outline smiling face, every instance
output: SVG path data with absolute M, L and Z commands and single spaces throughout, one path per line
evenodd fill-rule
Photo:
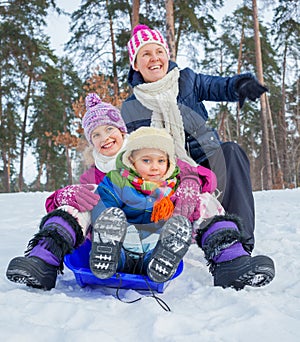
M 149 181 L 159 181 L 163 179 L 168 170 L 169 166 L 169 162 L 168 157 L 166 153 L 158 149 L 148 148 L 144 148 L 144 149 L 133 151 L 130 159 L 135 168 L 137 172 L 144 180 Z
M 124 138 L 123 134 L 117 127 L 106 125 L 96 127 L 92 132 L 91 137 L 92 143 L 96 150 L 101 154 L 108 157 L 116 155 L 120 150 L 123 144 Z
M 166 51 L 161 45 L 154 43 L 150 43 L 143 46 L 139 51 L 136 58 L 134 70 L 139 71 L 142 75 L 145 82 L 149 83 L 157 81 L 163 78 L 167 74 L 169 62 L 168 56 Z

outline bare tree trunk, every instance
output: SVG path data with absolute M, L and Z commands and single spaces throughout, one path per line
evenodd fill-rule
M 240 42 L 239 47 L 238 59 L 237 74 L 240 74 L 241 70 L 242 62 L 242 49 L 244 41 L 244 23 L 242 27 Z M 240 111 L 239 104 L 237 104 L 236 109 L 236 128 L 237 134 L 236 132 L 237 138 L 237 142 L 240 143 Z
M 295 122 L 297 129 L 298 132 L 300 132 L 300 101 L 297 101 L 296 114 L 296 122 Z M 296 98 L 299 99 L 300 95 L 300 81 L 298 76 L 297 81 L 297 91 Z M 297 74 L 299 75 L 298 65 L 297 68 Z
M 65 147 L 65 152 L 67 168 L 68 178 L 68 184 L 72 184 L 73 183 L 72 170 L 71 159 L 70 159 L 68 143 L 67 141 L 64 147 Z M 63 120 L 63 122 L 66 123 L 67 117 L 66 111 L 64 111 Z M 68 132 L 67 131 L 67 127 L 66 124 L 64 124 L 64 133 Z
M 250 159 L 250 171 L 251 179 L 256 181 L 254 182 L 257 183 L 258 176 L 257 178 L 255 174 L 256 166 L 256 159 L 254 155 L 254 153 L 251 153 L 249 157 Z M 254 143 L 254 138 L 252 138 L 256 135 L 253 132 L 253 128 L 250 128 L 251 132 L 251 150 L 253 151 L 255 150 Z M 256 184 L 256 188 L 258 188 L 257 186 Z
M 178 52 L 179 42 L 181 37 L 183 22 L 183 16 L 180 16 L 178 20 L 178 28 L 177 35 L 175 41 L 175 47 L 176 57 Z
M 10 168 L 9 157 L 6 152 L 4 146 L 1 146 L 1 155 L 3 163 L 3 187 L 5 192 L 10 192 Z M 2 95 L 2 70 L 0 67 L 0 126 L 1 128 L 3 118 L 3 114 Z M 0 41 L 1 43 L 1 39 Z
M 171 60 L 176 61 L 176 55 L 175 40 L 175 36 L 174 15 L 174 1 L 172 0 L 165 0 L 166 16 L 166 35 L 167 41 L 169 48 L 170 54 L 170 58 Z
M 2 148 L 1 155 L 2 155 L 3 167 L 3 181 L 4 191 L 9 193 L 11 189 L 10 188 L 10 163 L 9 158 L 7 155 L 6 151 Z
M 277 168 L 276 177 L 276 187 L 281 189 L 284 187 L 283 174 L 281 167 L 281 164 L 279 156 L 276 138 L 274 130 L 274 128 L 271 110 L 269 103 L 268 97 L 266 95 L 266 99 L 267 111 L 269 117 L 270 125 L 271 138 L 273 143 L 274 149 L 274 158 L 276 161 Z
M 140 4 L 140 0 L 133 0 L 132 3 L 132 16 L 131 21 L 132 29 L 137 25 L 139 24 L 139 16 Z
M 286 95 L 285 83 L 287 59 L 287 44 L 285 44 L 285 46 L 283 56 L 282 76 L 282 80 L 281 95 L 282 93 L 281 102 L 281 111 L 280 111 L 278 120 L 279 122 L 278 129 L 279 127 L 279 139 L 278 139 L 280 146 L 279 150 L 280 158 L 281 159 L 283 163 L 282 164 L 283 173 L 286 174 L 287 172 L 287 130 L 285 117 Z
M 24 117 L 22 125 L 21 136 L 21 140 L 20 159 L 20 163 L 19 176 L 18 183 L 19 191 L 23 190 L 24 181 L 23 174 L 24 163 L 25 145 L 25 141 L 26 129 L 27 121 L 29 106 L 29 102 L 31 89 L 32 79 L 32 72 L 29 73 L 29 78 L 27 88 L 27 92 L 25 97 L 24 110 Z
M 2 124 L 3 111 L 2 96 L 2 70 L 0 66 L 0 128 Z M 1 39 L 0 41 L 1 43 Z
M 218 132 L 220 136 L 222 141 L 228 141 L 227 138 L 227 129 L 228 125 L 226 125 L 227 121 L 228 114 L 227 107 L 225 111 L 224 103 L 222 102 L 219 104 L 221 105 L 220 116 L 220 124 L 218 130 Z M 222 45 L 221 43 L 220 50 L 220 75 L 224 74 L 223 73 L 223 52 Z
M 7 188 L 8 192 L 11 192 L 10 175 L 11 175 L 10 161 L 10 158 L 8 155 L 7 162 Z
M 222 102 L 221 105 L 222 110 L 220 112 L 220 124 L 218 130 L 218 134 L 220 135 L 221 139 L 221 140 L 226 142 L 227 140 L 226 127 L 227 111 L 224 110 L 224 106 Z
M 261 107 L 262 136 L 263 148 L 263 158 L 265 165 L 264 170 L 266 170 L 267 178 L 267 183 L 265 187 L 268 190 L 272 188 L 272 174 L 270 158 L 269 135 L 268 130 L 267 109 L 266 94 L 263 94 L 260 99 Z M 262 61 L 260 40 L 259 33 L 259 26 L 257 5 L 256 0 L 252 0 L 252 7 L 253 13 L 255 48 L 256 56 L 257 78 L 262 85 L 264 83 L 263 76 L 263 70 Z
M 69 153 L 69 149 L 66 145 L 65 150 L 66 160 L 67 164 L 68 174 L 68 184 L 72 184 L 73 183 L 72 170 L 71 159 Z
M 108 10 L 109 19 L 110 29 L 111 43 L 112 47 L 113 65 L 112 63 L 113 71 L 113 81 L 114 95 L 117 96 L 119 95 L 118 76 L 117 71 L 116 52 L 114 35 L 113 24 L 112 16 L 111 15 L 110 10 Z M 106 2 L 107 9 L 109 5 L 108 0 Z
M 38 168 L 38 173 L 37 178 L 35 184 L 36 191 L 37 190 L 41 190 L 41 180 L 43 169 L 44 162 L 43 164 L 43 161 L 40 165 L 39 170 Z
M 51 162 L 50 161 L 50 153 L 48 151 L 51 151 L 52 141 L 51 139 L 48 139 L 48 143 L 47 144 L 49 148 L 49 150 L 47 151 L 46 156 L 45 164 L 46 168 L 46 191 L 52 191 L 56 188 L 54 187 L 55 181 L 53 177 L 53 166 Z

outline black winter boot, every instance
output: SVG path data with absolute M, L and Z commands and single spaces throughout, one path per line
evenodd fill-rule
M 237 290 L 241 290 L 247 285 L 253 287 L 261 287 L 266 285 L 271 282 L 275 275 L 274 263 L 271 258 L 266 256 L 260 255 L 255 257 L 247 256 L 242 256 L 233 260 L 225 262 L 215 264 L 212 271 L 214 278 L 214 286 L 221 286 L 224 288 L 231 287 Z
M 37 257 L 16 257 L 10 261 L 6 274 L 7 278 L 13 282 L 24 284 L 31 287 L 49 290 L 55 287 L 56 280 L 58 271 L 58 267 L 47 263 L 41 259 Z
M 55 210 L 43 218 L 40 227 L 40 231 L 30 240 L 24 257 L 17 257 L 11 260 L 8 266 L 6 273 L 7 278 L 11 281 L 40 289 L 49 290 L 55 286 L 57 276 L 58 272 L 63 273 L 63 259 L 65 255 L 71 253 L 74 247 L 78 247 L 83 241 L 83 234 L 81 228 L 74 217 L 62 210 Z

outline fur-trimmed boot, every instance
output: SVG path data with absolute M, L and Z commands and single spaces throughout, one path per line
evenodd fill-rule
M 214 278 L 214 285 L 224 287 L 222 288 L 232 287 L 238 290 L 243 289 L 246 285 L 254 287 L 260 287 L 266 285 L 271 282 L 275 275 L 275 271 L 274 264 L 271 258 L 261 255 L 252 257 L 245 250 L 241 242 L 240 228 L 241 224 L 240 220 L 236 216 L 228 215 L 223 216 L 216 216 L 211 221 L 204 229 L 199 229 L 197 235 L 196 239 L 198 246 L 202 248 L 210 265 L 210 270 Z
M 29 242 L 24 257 L 17 257 L 11 260 L 8 266 L 6 273 L 7 278 L 13 282 L 25 284 L 32 287 L 47 290 L 54 289 L 58 272 L 63 272 L 63 260 L 65 255 L 71 253 L 73 249 L 77 247 L 82 243 L 84 239 L 81 227 L 76 219 L 66 211 L 58 209 L 45 216 L 40 223 L 40 230 Z

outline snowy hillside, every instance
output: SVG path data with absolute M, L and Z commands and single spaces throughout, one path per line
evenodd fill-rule
M 273 282 L 267 286 L 259 289 L 249 288 L 238 292 L 232 289 L 223 289 L 212 286 L 212 278 L 208 271 L 202 251 L 194 244 L 186 255 L 183 273 L 168 285 L 164 293 L 159 295 L 171 308 L 171 312 L 164 311 L 152 297 L 146 297 L 133 304 L 124 303 L 115 298 L 115 289 L 81 287 L 76 283 L 73 273 L 66 267 L 64 275 L 58 277 L 56 288 L 46 292 L 10 282 L 4 276 L 9 259 L 23 254 L 28 241 L 36 231 L 41 218 L 44 214 L 44 201 L 49 193 L 34 193 L 0 194 L 1 247 L 0 252 L 1 264 L 0 289 L 0 340 L 5 342 L 26 341 L 60 342 L 111 341 L 179 342 L 252 341 L 280 341 L 295 342 L 300 340 L 300 188 L 293 190 L 255 192 L 256 208 L 256 247 L 253 254 L 267 254 L 275 260 L 276 276 Z M 142 295 L 134 290 L 123 291 L 119 294 L 125 300 L 132 300 Z

